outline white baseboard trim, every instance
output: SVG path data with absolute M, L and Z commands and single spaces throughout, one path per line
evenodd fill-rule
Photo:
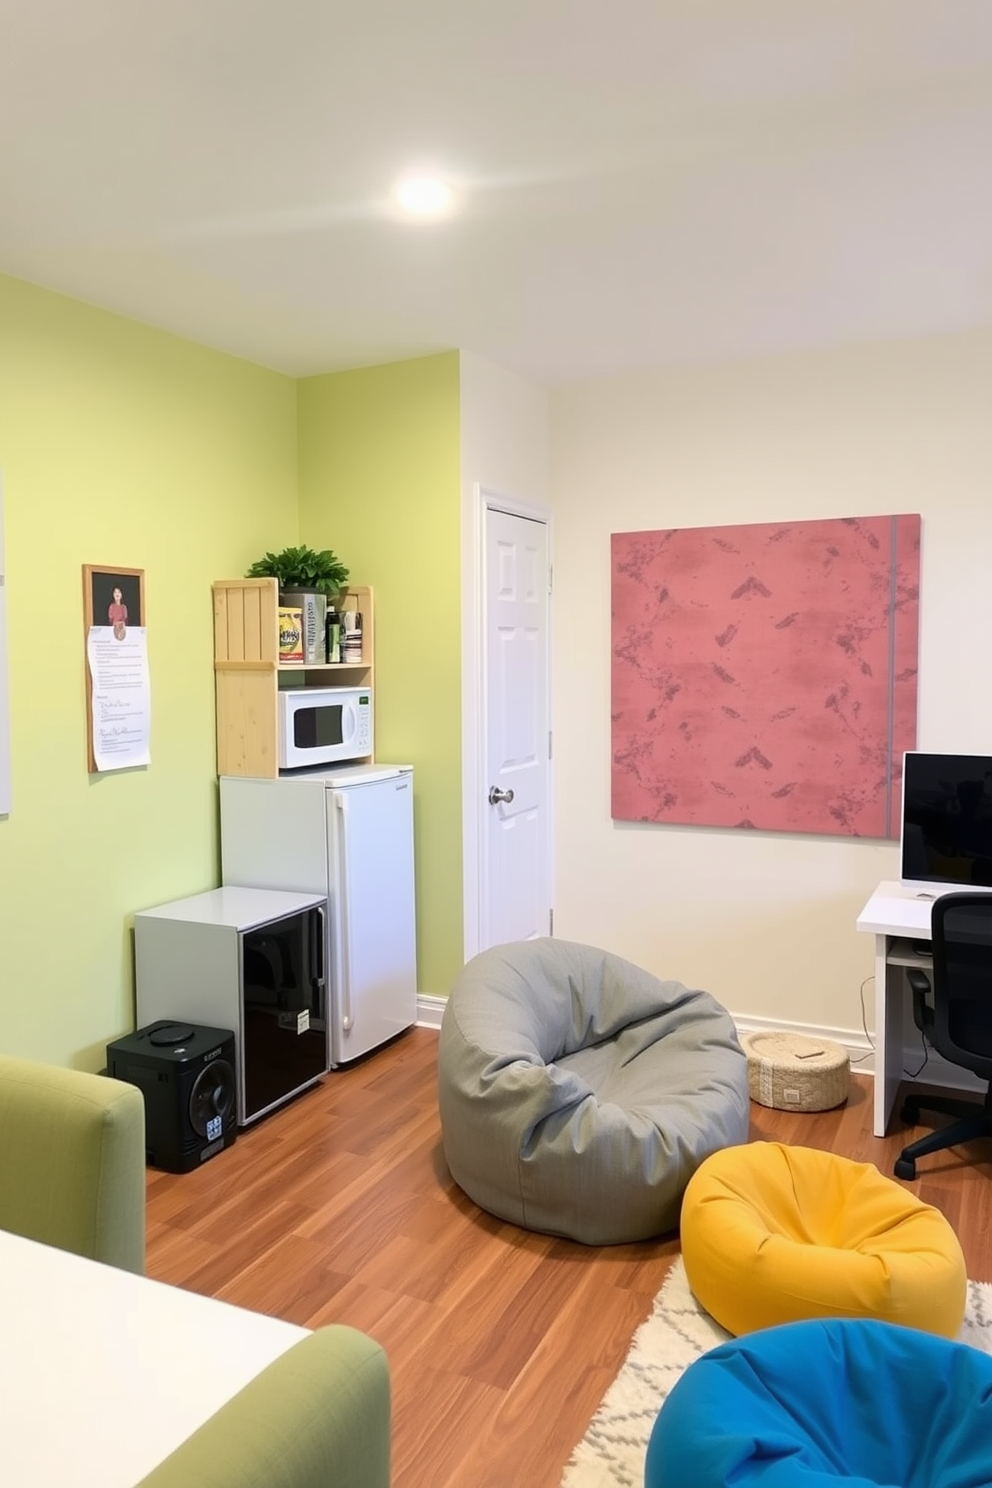
M 443 997 L 425 994 L 418 994 L 417 1005 L 417 1026 L 440 1029 L 442 1015 L 447 999 Z
M 860 1073 L 874 1074 L 874 1049 L 862 1030 L 851 1030 L 786 1021 L 757 1016 L 739 1015 L 731 1013 L 739 1035 L 770 1032 L 783 1032 L 803 1035 L 812 1039 L 824 1039 L 839 1044 L 846 1049 L 851 1060 L 852 1069 Z
M 862 1030 L 851 1030 L 762 1017 L 732 1014 L 738 1033 L 781 1032 L 801 1034 L 814 1039 L 826 1039 L 839 1044 L 848 1051 L 853 1072 L 874 1076 L 874 1047 Z M 903 1047 L 903 1078 L 909 1081 L 917 1080 L 924 1084 L 971 1092 L 983 1092 L 985 1087 L 980 1080 L 969 1072 L 951 1064 L 931 1049 L 925 1067 L 920 1069 L 923 1058 L 922 1044 L 918 1041 Z M 447 998 L 419 993 L 417 1003 L 417 1026 L 439 1030 Z
M 874 1076 L 874 1047 L 862 1030 L 850 1030 L 732 1014 L 739 1034 L 775 1031 L 800 1034 L 813 1038 L 830 1040 L 843 1046 L 849 1055 L 853 1072 Z M 985 1087 L 977 1076 L 947 1061 L 933 1049 L 929 1049 L 925 1067 L 921 1068 L 924 1056 L 921 1040 L 918 1036 L 916 1041 L 904 1046 L 902 1063 L 903 1079 L 923 1084 L 970 1092 L 983 1092 Z

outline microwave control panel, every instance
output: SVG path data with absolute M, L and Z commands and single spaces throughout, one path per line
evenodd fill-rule
M 363 754 L 371 752 L 371 697 L 369 693 L 361 693 L 356 702 L 356 745 L 358 752 Z

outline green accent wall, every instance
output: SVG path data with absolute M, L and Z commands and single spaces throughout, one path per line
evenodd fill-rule
M 13 810 L 0 821 L 0 1050 L 61 1064 L 102 1069 L 106 1043 L 134 1027 L 131 926 L 134 910 L 213 887 L 219 876 L 214 725 L 211 580 L 242 573 L 255 556 L 298 539 L 296 385 L 294 380 L 0 275 L 0 460 L 5 518 Z M 81 568 L 84 563 L 144 568 L 151 690 L 151 766 L 90 777 L 86 766 L 84 641 Z
M 353 581 L 373 586 L 375 607 L 376 755 L 381 760 L 414 765 L 419 990 L 425 994 L 446 995 L 463 961 L 461 773 L 461 664 L 460 435 L 459 355 L 451 353 L 304 379 L 298 383 L 300 539 L 317 548 L 331 547 L 349 567 Z
M 211 581 L 242 574 L 260 553 L 300 540 L 336 549 L 355 579 L 376 589 L 377 756 L 415 765 L 420 991 L 445 994 L 462 963 L 459 360 L 456 353 L 297 381 L 10 278 L 0 275 L 0 454 L 6 546 L 12 810 L 0 820 L 0 1050 L 79 1068 L 102 1069 L 107 1043 L 134 1027 L 132 925 L 136 910 L 214 887 L 219 881 Z M 152 718 L 150 767 L 89 776 L 86 763 L 86 666 L 81 572 L 84 563 L 144 569 Z

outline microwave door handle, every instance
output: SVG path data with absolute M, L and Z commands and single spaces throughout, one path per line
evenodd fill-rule
M 338 897 L 338 912 L 337 917 L 339 972 L 339 1007 L 342 1031 L 350 1032 L 353 1027 L 350 927 L 350 911 L 349 857 L 347 839 L 348 807 L 346 792 L 338 792 L 334 794 L 335 806 L 340 814 L 338 838 L 339 852 L 337 889 Z

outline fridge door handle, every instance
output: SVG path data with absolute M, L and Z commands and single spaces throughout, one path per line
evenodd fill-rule
M 312 923 L 316 928 L 314 934 L 314 944 L 311 950 L 311 966 L 313 970 L 312 977 L 317 1017 L 324 1017 L 324 1002 L 326 983 L 326 914 L 323 906 L 316 906 Z
M 339 847 L 338 880 L 338 907 L 337 924 L 338 932 L 339 1000 L 340 1024 L 343 1032 L 350 1032 L 353 1027 L 353 1016 L 351 1000 L 352 986 L 350 932 L 350 908 L 349 857 L 347 841 L 348 804 L 346 792 L 337 792 L 334 797 L 336 807 L 340 814 L 338 838 Z

